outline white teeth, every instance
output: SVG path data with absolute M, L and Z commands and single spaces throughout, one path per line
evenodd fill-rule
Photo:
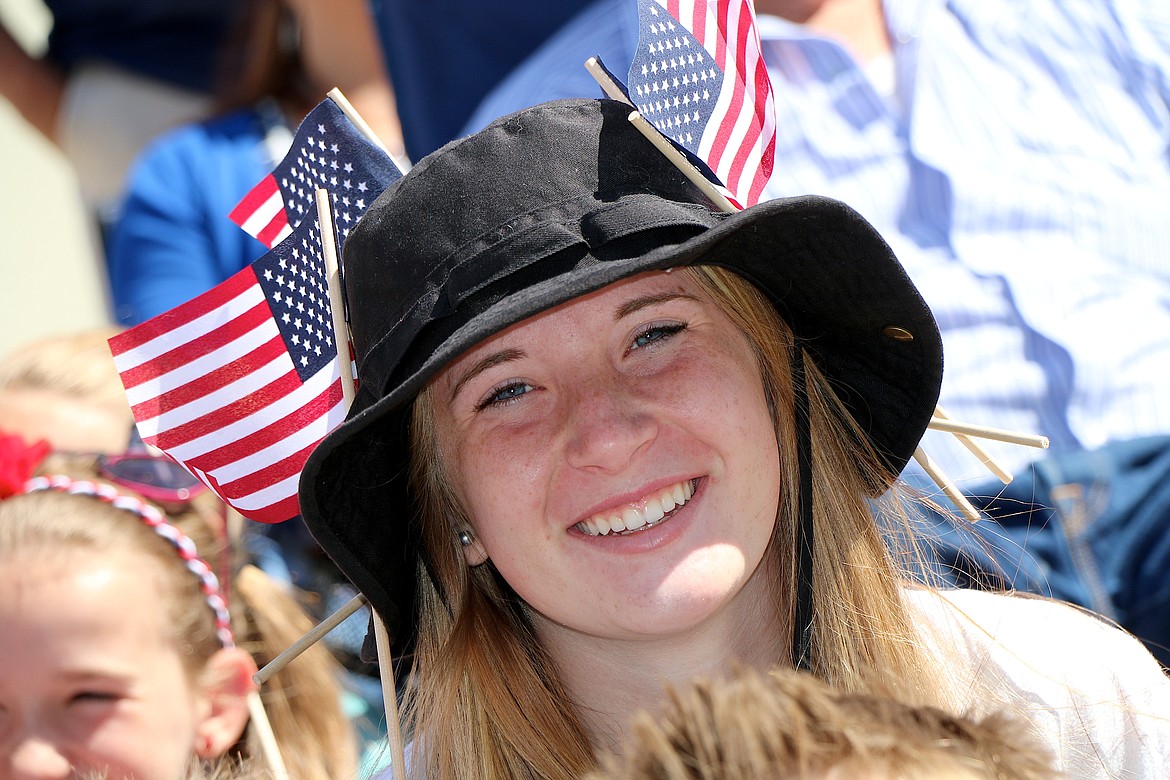
M 622 519 L 624 530 L 634 530 L 645 525 L 646 521 L 642 514 L 633 508 L 628 508 L 623 512 Z
M 661 520 L 663 516 L 674 508 L 674 501 L 670 501 L 669 507 L 664 506 L 667 502 L 661 500 L 651 499 L 647 504 L 646 510 L 644 516 L 645 522 L 652 523 Z
M 689 480 L 668 487 L 657 495 L 646 498 L 641 509 L 634 507 L 626 507 L 620 514 L 608 513 L 595 515 L 577 524 L 577 528 L 588 535 L 596 536 L 637 530 L 657 523 L 673 510 L 686 504 L 695 492 L 693 482 Z

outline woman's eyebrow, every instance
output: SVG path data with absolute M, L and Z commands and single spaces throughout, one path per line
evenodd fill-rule
M 615 312 L 615 322 L 642 309 L 677 299 L 683 299 L 697 301 L 697 297 L 687 293 L 674 291 L 642 296 L 627 302 L 618 307 Z
M 523 350 L 515 348 L 507 348 L 484 357 L 475 363 L 464 373 L 460 377 L 454 386 L 450 394 L 450 401 L 454 401 L 465 384 L 484 371 L 495 366 L 523 358 L 527 355 Z

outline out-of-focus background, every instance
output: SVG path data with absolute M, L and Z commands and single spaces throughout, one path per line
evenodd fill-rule
M 7 101 L 0 100 L 0 299 L 0 357 L 19 344 L 42 335 L 75 331 L 108 322 L 107 292 L 94 229 L 86 220 L 72 171 L 61 153 L 29 127 Z M 0 18 L 23 44 L 40 52 L 51 22 L 43 5 L 36 0 L 3 0 L 0 4 Z

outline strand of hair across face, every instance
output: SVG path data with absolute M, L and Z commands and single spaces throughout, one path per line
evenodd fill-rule
M 47 490 L 89 496 L 136 515 L 149 527 L 171 544 L 176 550 L 188 569 L 198 577 L 201 590 L 215 617 L 217 635 L 223 647 L 234 647 L 234 641 L 227 604 L 222 594 L 217 577 L 207 562 L 199 556 L 193 540 L 177 527 L 169 523 L 158 509 L 135 497 L 121 493 L 109 485 L 87 480 L 76 480 L 66 476 L 35 476 L 24 485 L 24 492 L 28 493 Z

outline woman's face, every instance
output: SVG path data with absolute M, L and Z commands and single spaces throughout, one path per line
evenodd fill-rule
M 635 640 L 682 635 L 708 625 L 716 614 L 759 612 L 750 606 L 759 585 L 744 589 L 767 550 L 777 511 L 780 478 L 776 438 L 756 362 L 748 342 L 686 272 L 635 276 L 526 320 L 468 351 L 442 372 L 433 389 L 441 457 L 473 525 L 475 535 L 502 575 L 533 610 L 540 630 L 605 639 Z
M 5 559 L 0 566 L 0 734 L 0 777 L 81 777 L 87 772 L 112 779 L 167 780 L 179 779 L 194 749 L 197 719 L 207 708 L 191 684 L 176 643 L 167 633 L 165 604 L 149 573 L 158 563 L 140 554 L 121 553 L 99 556 L 83 550 L 60 550 L 34 560 Z

